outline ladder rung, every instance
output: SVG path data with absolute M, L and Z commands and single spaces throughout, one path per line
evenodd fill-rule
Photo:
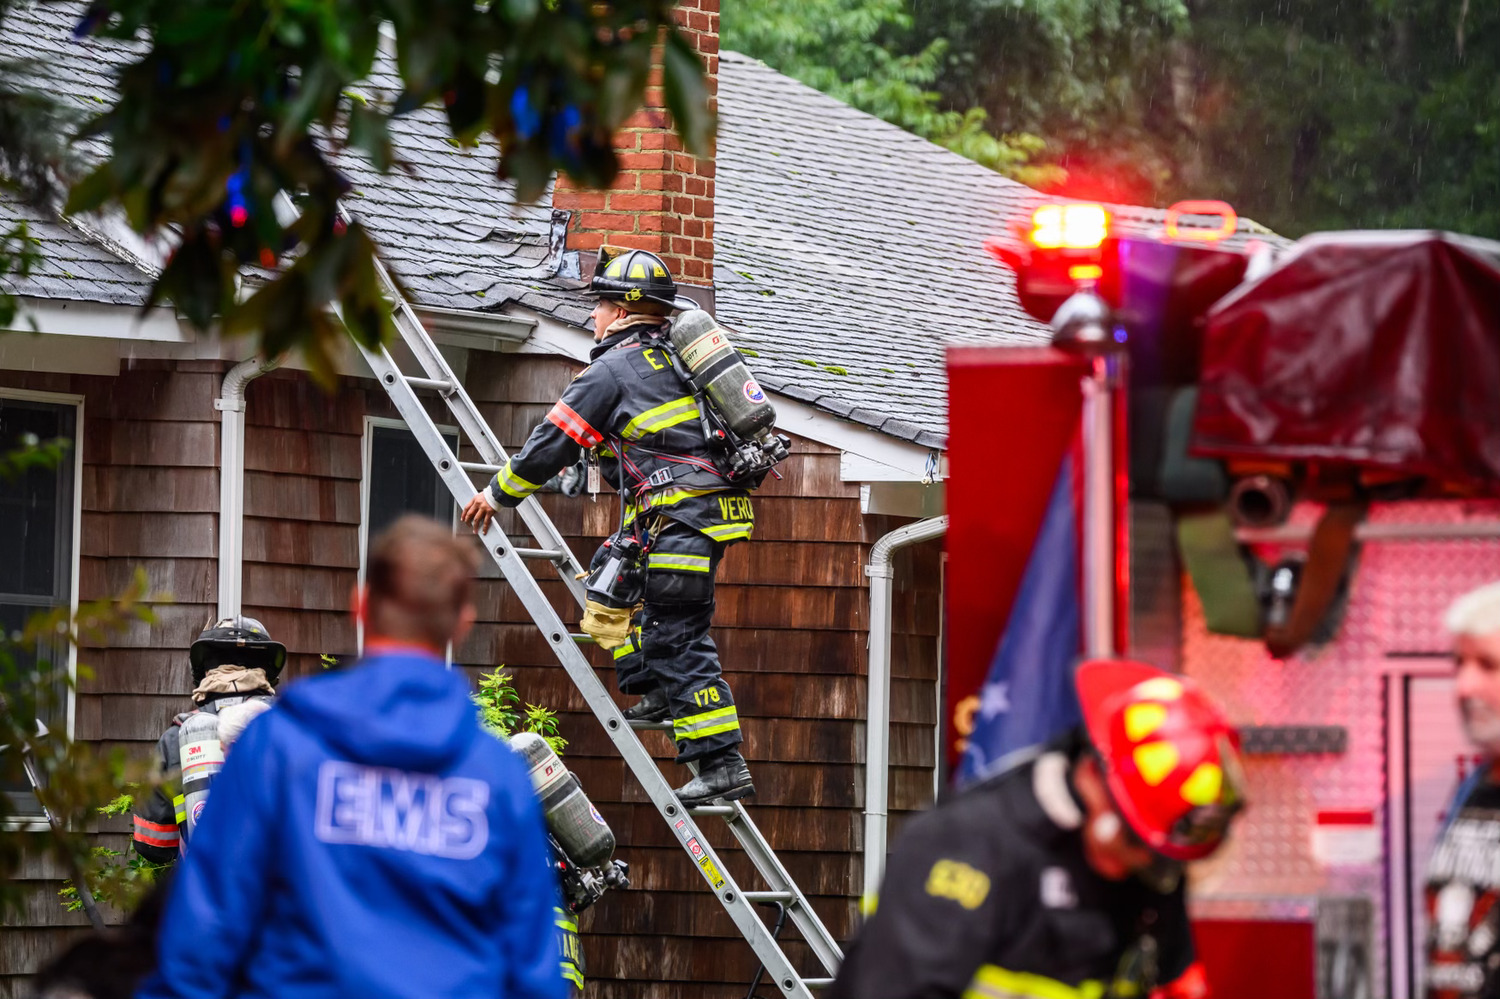
M 647 721 L 631 720 L 629 724 L 631 728 L 639 731 L 644 730 L 669 731 L 673 730 L 675 725 L 670 721 Z
M 455 384 L 449 380 L 409 376 L 403 376 L 406 383 L 414 389 L 424 389 L 437 391 L 443 394 L 450 394 L 455 391 Z
M 827 977 L 821 978 L 804 978 L 801 980 L 803 985 L 809 988 L 826 988 L 832 985 L 835 979 Z
M 697 816 L 701 815 L 716 816 L 729 816 L 734 814 L 734 808 L 729 805 L 705 805 L 703 806 L 692 806 L 686 810 L 691 814 Z M 746 893 L 746 897 L 756 893 Z
M 491 475 L 497 474 L 502 470 L 502 466 L 498 466 L 484 463 L 466 462 L 461 462 L 458 463 L 461 468 L 470 472 L 479 472 Z
M 596 640 L 593 636 L 586 633 L 570 633 L 569 637 L 576 643 L 581 644 L 595 644 Z
M 791 903 L 795 901 L 795 894 L 789 891 L 745 891 L 741 893 L 743 898 L 748 901 L 754 903 L 770 902 Z
M 567 553 L 563 551 L 554 549 L 542 549 L 514 548 L 513 551 L 519 558 L 536 560 L 559 561 L 566 557 Z

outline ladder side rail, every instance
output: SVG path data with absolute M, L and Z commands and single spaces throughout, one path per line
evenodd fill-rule
M 395 325 L 425 373 L 432 379 L 449 383 L 453 389 L 440 394 L 464 435 L 487 464 L 502 466 L 509 456 L 479 412 L 463 385 L 441 354 L 407 301 L 400 293 L 382 263 L 376 261 L 377 278 L 393 303 Z M 584 569 L 534 495 L 526 499 L 517 507 L 520 515 L 539 547 L 557 549 L 566 553 L 566 558 L 556 563 L 557 571 L 581 608 L 585 602 L 584 587 L 577 577 Z
M 452 387 L 452 393 L 443 393 L 444 400 L 464 435 L 488 464 L 503 466 L 508 456 L 442 355 L 391 276 L 383 261 L 377 256 L 373 260 L 377 281 L 393 308 L 393 324 L 429 378 L 448 382 Z M 584 587 L 578 577 L 583 568 L 535 497 L 529 497 L 517 507 L 523 521 L 540 547 L 557 549 L 567 553 L 564 559 L 554 563 L 557 572 L 580 607 L 585 603 Z M 287 192 L 280 192 L 276 199 L 279 213 L 294 219 L 298 213 Z M 337 216 L 347 227 L 353 218 L 341 203 L 336 208 Z M 370 360 L 373 354 L 356 341 L 362 353 Z M 400 378 L 401 373 L 392 360 L 389 366 Z M 342 311 L 335 303 L 334 312 L 343 321 Z M 466 497 L 458 500 L 461 506 L 467 502 Z M 382 348 L 388 361 L 390 355 Z
M 835 975 L 843 959 L 843 951 L 811 906 L 808 899 L 773 851 L 741 802 L 731 802 L 732 813 L 725 817 L 725 821 L 757 871 L 773 891 L 790 893 L 793 900 L 787 903 L 787 913 L 828 974 Z
M 812 999 L 812 994 L 741 891 L 723 863 L 659 771 L 654 760 L 633 733 L 534 578 L 497 523 L 481 536 L 486 550 L 546 638 L 550 648 L 605 729 L 636 778 L 665 819 L 740 932 L 776 980 L 783 993 L 800 999 Z M 382 346 L 378 353 L 359 346 L 455 500 L 465 501 L 473 489 L 466 473 L 436 430 L 413 389 L 402 379 L 394 361 Z M 431 429 L 431 433 L 418 433 L 419 428 Z

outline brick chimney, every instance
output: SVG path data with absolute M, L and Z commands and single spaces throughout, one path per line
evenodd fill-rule
M 644 249 L 664 258 L 684 295 L 713 310 L 714 156 L 696 157 L 686 153 L 671 127 L 671 116 L 665 108 L 659 59 L 649 78 L 643 107 L 627 121 L 615 137 L 621 168 L 612 190 L 584 191 L 560 175 L 554 191 L 553 208 L 571 212 L 566 248 L 578 251 L 583 279 L 592 275 L 593 253 L 602 244 Z M 704 57 L 710 106 L 716 113 L 719 40 L 719 0 L 678 0 L 675 17 L 693 47 Z

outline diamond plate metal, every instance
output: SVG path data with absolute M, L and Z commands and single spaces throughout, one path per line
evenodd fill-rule
M 1248 757 L 1245 764 L 1251 804 L 1228 847 L 1194 874 L 1200 903 L 1237 896 L 1359 896 L 1374 904 L 1374 996 L 1385 996 L 1386 857 L 1375 865 L 1324 869 L 1311 856 L 1311 834 L 1318 809 L 1371 808 L 1384 815 L 1385 728 L 1382 669 L 1389 654 L 1445 652 L 1448 642 L 1442 628 L 1442 613 L 1455 597 L 1480 583 L 1500 578 L 1500 539 L 1450 540 L 1375 540 L 1364 544 L 1343 625 L 1334 641 L 1282 661 L 1274 660 L 1259 642 L 1209 635 L 1192 585 L 1183 582 L 1183 668 L 1223 702 L 1233 720 L 1240 724 L 1342 726 L 1348 733 L 1348 751 L 1340 755 Z M 1384 524 L 1493 524 L 1500 515 L 1500 503 L 1408 502 L 1373 506 L 1368 522 Z M 1307 520 L 1309 512 L 1299 509 L 1292 521 Z
M 1449 604 L 1458 596 L 1485 583 L 1500 580 L 1500 543 L 1487 539 L 1458 539 L 1413 543 L 1392 542 L 1382 546 L 1389 561 L 1388 573 L 1403 580 L 1402 592 L 1392 594 L 1384 648 L 1388 654 L 1447 654 L 1451 646 L 1442 621 Z M 1500 519 L 1500 503 L 1425 503 L 1392 504 L 1376 511 L 1372 521 L 1391 524 L 1414 523 L 1463 525 Z

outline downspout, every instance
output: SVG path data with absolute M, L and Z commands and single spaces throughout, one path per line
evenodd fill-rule
M 279 366 L 281 359 L 266 360 L 252 358 L 235 365 L 226 375 L 222 384 L 221 395 L 213 404 L 221 413 L 221 476 L 218 605 L 218 619 L 240 615 L 243 548 L 245 393 L 249 382 Z
M 869 654 L 867 696 L 867 735 L 865 787 L 863 877 L 862 909 L 867 913 L 877 896 L 882 876 L 886 853 L 889 760 L 891 639 L 894 571 L 891 558 L 897 549 L 942 536 L 948 525 L 948 517 L 944 515 L 902 526 L 881 537 L 873 546 L 865 572 L 870 579 Z

